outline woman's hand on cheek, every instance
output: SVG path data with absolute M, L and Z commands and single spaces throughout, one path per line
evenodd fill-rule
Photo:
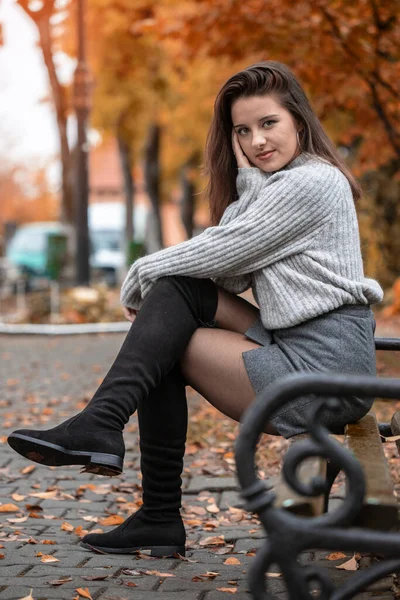
M 254 166 L 249 161 L 245 154 L 243 152 L 238 139 L 237 133 L 232 129 L 232 144 L 238 167 L 239 168 L 253 168 Z

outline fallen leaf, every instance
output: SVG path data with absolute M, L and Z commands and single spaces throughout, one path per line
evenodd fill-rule
M 43 510 L 43 509 L 40 505 L 36 504 L 26 504 L 25 506 L 28 511 L 33 512 L 42 512 Z
M 102 581 L 106 580 L 111 576 L 107 575 L 100 575 L 96 576 L 81 576 L 82 579 L 90 581 Z
M 113 525 L 118 525 L 124 522 L 124 517 L 119 515 L 113 514 L 115 515 L 111 515 L 108 517 L 103 518 L 99 520 L 99 524 L 104 526 Z
M 205 573 L 200 575 L 200 577 L 208 578 L 209 579 L 213 579 L 221 574 L 217 572 L 208 572 L 208 571 Z
M 26 517 L 12 518 L 8 518 L 7 521 L 11 523 L 22 523 L 28 520 L 28 516 L 24 516 Z
M 207 512 L 215 514 L 220 512 L 220 510 L 216 504 L 214 503 L 207 506 L 206 505 L 206 510 Z
M 228 588 L 222 587 L 224 588 L 217 588 L 217 591 L 223 592 L 230 593 L 232 594 L 237 593 L 237 588 L 233 588 L 233 587 Z
M 234 565 L 241 564 L 240 560 L 235 557 L 230 557 L 226 559 L 223 564 L 232 565 Z
M 60 528 L 62 530 L 72 532 L 74 530 L 74 526 L 70 524 L 67 522 L 63 522 Z
M 27 496 L 16 493 L 13 493 L 11 496 L 12 499 L 18 502 L 21 501 L 23 501 L 26 497 Z
M 36 469 L 36 466 L 34 465 L 29 465 L 20 470 L 21 475 L 22 474 L 28 474 L 32 472 Z
M 27 596 L 23 598 L 19 599 L 22 600 L 34 600 L 33 596 L 32 595 L 32 590 L 31 588 L 29 596 Z
M 225 539 L 223 535 L 219 536 L 213 536 L 202 539 L 199 543 L 200 546 L 220 546 L 225 545 Z
M 277 578 L 282 576 L 282 573 L 278 572 L 279 573 L 273 572 L 267 572 L 266 574 L 268 577 Z
M 141 577 L 143 576 L 143 572 L 138 570 L 132 569 L 123 569 L 122 572 L 122 574 L 133 577 Z
M 45 545 L 55 545 L 56 543 L 57 542 L 50 540 L 46 539 L 40 542 L 41 543 Z
M 346 558 L 346 554 L 345 554 L 342 552 L 333 552 L 331 553 L 324 558 L 327 560 L 332 561 L 340 559 Z
M 146 575 L 153 575 L 161 577 L 176 577 L 176 575 L 169 573 L 163 573 L 156 570 L 143 570 L 142 573 Z
M 0 513 L 5 513 L 20 512 L 21 510 L 22 509 L 14 504 L 3 504 L 1 505 L 0 506 Z
M 233 549 L 233 545 L 226 545 L 228 546 L 218 548 L 214 550 L 214 548 L 212 551 L 214 554 L 219 555 L 229 554 L 231 553 Z
M 206 515 L 206 510 L 204 507 L 198 506 L 187 506 L 185 509 L 186 512 L 200 516 L 202 516 Z
M 34 497 L 36 497 L 42 499 L 54 499 L 57 495 L 58 494 L 57 490 L 52 490 L 54 491 L 41 492 L 29 493 L 29 496 Z
M 88 589 L 89 588 L 76 588 L 75 590 L 81 597 L 86 598 L 90 600 L 92 600 L 92 597 Z
M 400 440 L 400 435 L 390 436 L 383 436 L 381 433 L 380 436 L 381 437 L 387 442 L 391 442 L 395 441 Z
M 58 586 L 59 586 L 67 582 L 72 581 L 72 577 L 65 577 L 65 578 L 49 581 L 45 583 L 48 583 L 49 585 Z
M 80 537 L 81 537 L 85 536 L 88 532 L 88 530 L 83 529 L 82 525 L 80 525 L 76 527 L 73 532 L 74 532 L 74 534 Z
M 45 563 L 58 562 L 59 562 L 59 559 L 51 555 L 42 555 L 41 560 L 41 562 Z
M 4 559 L 5 558 L 5 554 L 0 554 L 0 559 Z
M 184 518 L 184 521 L 187 526 L 191 527 L 202 526 L 203 524 L 203 522 L 199 519 L 190 519 Z
M 122 582 L 121 582 L 123 586 L 130 587 L 137 587 L 137 584 L 133 582 L 129 581 L 126 581 L 122 580 Z
M 359 569 L 359 565 L 354 555 L 351 559 L 340 565 L 336 565 L 337 570 L 338 569 L 342 569 L 350 571 L 354 571 Z
M 195 563 L 199 562 L 193 559 L 190 559 L 181 555 L 178 553 L 174 553 L 174 557 L 179 559 L 184 562 Z

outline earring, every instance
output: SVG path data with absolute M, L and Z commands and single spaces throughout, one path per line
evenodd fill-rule
M 297 129 L 296 134 L 297 142 L 300 149 L 301 150 L 302 150 L 301 141 L 300 143 L 300 138 L 299 134 L 301 132 L 298 130 Z

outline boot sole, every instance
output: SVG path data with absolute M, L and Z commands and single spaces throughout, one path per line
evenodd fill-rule
M 84 548 L 102 553 L 113 554 L 133 554 L 142 553 L 150 556 L 159 558 L 166 557 L 173 557 L 177 558 L 177 554 L 185 556 L 185 546 L 140 546 L 129 548 L 110 548 L 98 546 L 94 546 L 84 542 L 80 542 L 80 546 Z
M 84 467 L 83 472 L 107 476 L 116 476 L 122 473 L 123 464 L 123 460 L 120 456 L 111 454 L 85 451 L 77 451 L 69 450 L 61 446 L 57 445 L 24 435 L 15 433 L 10 435 L 7 440 L 10 446 L 18 453 L 32 461 L 48 466 L 56 466 L 79 465 Z

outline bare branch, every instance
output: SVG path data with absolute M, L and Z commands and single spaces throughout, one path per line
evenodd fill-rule
M 29 8 L 29 0 L 17 0 L 17 4 L 19 4 L 19 5 L 34 22 L 36 22 L 37 16 L 38 13 L 33 11 Z
M 371 92 L 373 100 L 373 104 L 376 111 L 383 124 L 387 134 L 390 142 L 398 157 L 400 158 L 400 136 L 392 125 L 379 97 L 379 94 L 375 84 L 372 82 L 368 82 Z
M 381 77 L 376 68 L 372 71 L 368 71 L 360 67 L 361 63 L 361 59 L 348 44 L 341 33 L 338 23 L 333 14 L 324 6 L 320 3 L 319 8 L 331 27 L 332 33 L 339 42 L 347 55 L 353 60 L 356 71 L 368 84 L 376 82 L 389 92 L 396 100 L 400 100 L 400 93 L 389 83 Z

